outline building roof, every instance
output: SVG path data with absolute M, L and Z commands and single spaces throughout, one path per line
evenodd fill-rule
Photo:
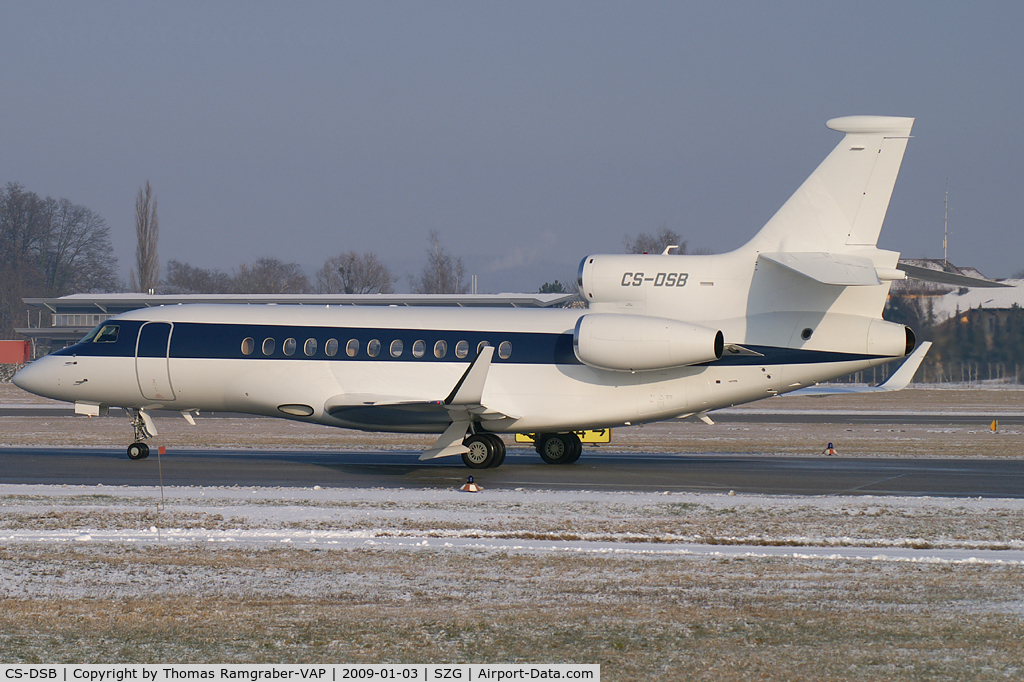
M 958 310 L 962 312 L 975 308 L 994 310 L 1011 308 L 1015 304 L 1024 308 L 1024 280 L 1018 279 L 1007 279 L 1000 282 L 1011 286 L 1004 288 L 997 289 L 983 288 L 962 288 L 932 298 L 932 310 L 938 322 L 956 315 Z
M 475 307 L 548 308 L 564 305 L 575 298 L 576 294 L 445 294 L 440 295 L 424 294 L 215 294 L 150 295 L 138 293 L 117 293 L 113 294 L 78 294 L 55 298 L 24 298 L 24 302 L 32 308 L 58 316 L 111 316 L 137 309 L 158 306 L 200 303 L 215 304 L 340 305 Z M 16 328 L 16 332 L 34 340 L 45 339 L 67 343 L 79 340 L 94 327 L 96 322 L 83 324 L 67 323 L 50 326 Z

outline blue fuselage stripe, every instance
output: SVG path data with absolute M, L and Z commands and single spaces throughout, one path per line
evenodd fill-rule
M 476 356 L 478 345 L 484 341 L 495 347 L 506 341 L 512 345 L 509 357 L 502 358 L 495 352 L 493 363 L 577 365 L 582 364 L 573 352 L 573 333 L 550 333 L 502 331 L 438 330 L 212 323 L 174 322 L 169 345 L 169 357 L 177 359 L 233 359 L 308 360 L 351 362 L 467 362 Z M 146 357 L 161 357 L 166 344 L 167 323 L 148 323 L 139 342 L 139 334 L 146 322 L 137 320 L 119 320 L 114 318 L 104 324 L 118 324 L 119 330 L 116 341 L 79 343 L 56 352 L 58 356 L 135 357 L 138 344 L 139 354 Z M 782 348 L 745 344 L 745 347 L 762 355 L 726 355 L 719 360 L 703 365 L 716 367 L 852 362 L 876 359 L 882 356 Z M 358 341 L 358 353 L 352 358 L 345 353 L 346 344 L 353 339 Z M 437 341 L 444 341 L 448 349 L 442 358 L 435 357 L 434 348 Z M 374 357 L 368 356 L 367 349 L 372 339 L 380 342 L 380 352 Z M 401 355 L 393 358 L 389 348 L 396 339 L 404 345 Z M 468 356 L 458 357 L 455 347 L 461 340 L 468 343 Z M 425 351 L 421 357 L 414 357 L 413 346 L 416 341 L 425 341 Z M 316 350 L 311 356 L 304 353 L 307 339 L 315 340 Z M 337 351 L 332 357 L 325 354 L 330 339 L 337 341 Z M 243 352 L 243 339 L 253 339 L 252 352 L 248 355 Z M 265 339 L 274 339 L 272 352 L 264 354 Z M 295 344 L 285 344 L 287 339 L 294 339 Z M 289 346 L 292 351 L 289 356 L 284 353 Z

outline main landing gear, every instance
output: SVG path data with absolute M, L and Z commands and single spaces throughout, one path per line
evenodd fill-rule
M 495 468 L 501 466 L 506 456 L 506 447 L 502 439 L 494 433 L 476 433 L 468 436 L 462 443 L 469 449 L 462 456 L 464 464 L 471 469 Z M 536 434 L 535 449 L 544 461 L 549 464 L 562 465 L 573 464 L 580 458 L 582 451 L 581 441 L 575 433 L 546 434 Z
M 535 448 L 537 452 L 546 463 L 559 465 L 575 463 L 580 458 L 582 451 L 582 445 L 578 436 L 572 432 L 557 434 L 537 434 L 535 441 Z
M 478 433 L 470 435 L 462 442 L 469 450 L 462 454 L 463 464 L 472 469 L 496 468 L 503 463 L 506 455 L 506 448 L 502 439 L 495 434 L 487 433 Z

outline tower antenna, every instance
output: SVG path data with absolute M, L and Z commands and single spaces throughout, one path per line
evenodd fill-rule
M 944 235 L 943 240 L 944 262 L 944 267 L 948 269 L 948 255 L 947 251 L 948 239 L 948 177 L 946 180 L 944 204 Z

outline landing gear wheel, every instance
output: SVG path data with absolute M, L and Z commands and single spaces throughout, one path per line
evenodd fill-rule
M 582 446 L 577 436 L 573 433 L 565 434 L 544 434 L 539 437 L 536 448 L 542 459 L 549 464 L 570 464 L 578 460 L 582 451 Z
M 489 438 L 490 434 L 475 434 L 470 436 L 463 441 L 464 444 L 469 450 L 461 455 L 465 465 L 472 469 L 481 469 L 488 468 L 495 459 L 495 447 L 493 441 Z
M 130 460 L 139 460 L 147 458 L 149 456 L 150 448 L 144 443 L 140 442 L 136 442 L 127 447 L 127 453 Z
M 569 454 L 569 458 L 564 462 L 567 464 L 575 463 L 581 456 L 583 447 L 581 441 L 576 434 L 566 434 L 571 436 L 572 450 Z
M 505 459 L 506 453 L 506 447 L 504 442 L 498 435 L 488 433 L 479 435 L 486 437 L 491 441 L 494 448 L 494 458 L 490 464 L 490 468 L 496 468 L 502 465 Z

